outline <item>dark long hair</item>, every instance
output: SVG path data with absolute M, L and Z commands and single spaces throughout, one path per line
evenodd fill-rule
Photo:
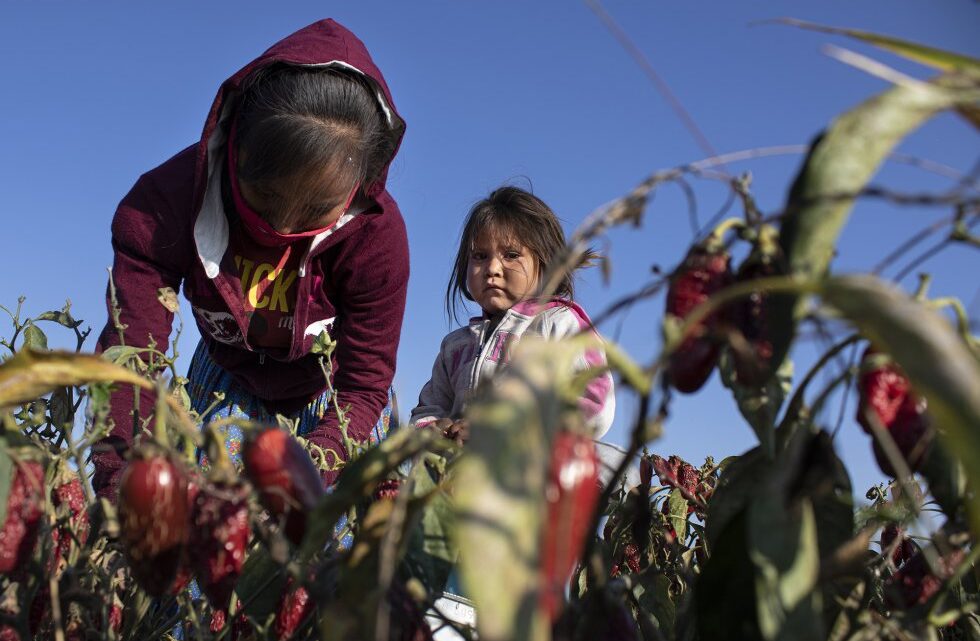
M 549 206 L 542 200 L 528 191 L 514 186 L 504 186 L 495 190 L 487 197 L 474 204 L 467 215 L 445 296 L 447 316 L 458 322 L 457 309 L 464 299 L 474 301 L 466 286 L 468 262 L 471 249 L 482 232 L 491 230 L 511 236 L 527 247 L 534 259 L 539 276 L 543 277 L 561 256 L 566 247 L 565 235 L 559 219 Z M 570 299 L 575 295 L 572 273 L 565 273 L 554 293 Z
M 369 184 L 380 176 L 395 150 L 398 134 L 389 127 L 368 80 L 353 72 L 321 67 L 314 68 L 277 64 L 257 71 L 249 77 L 243 87 L 235 123 L 239 160 L 238 175 L 244 181 L 261 185 L 270 181 L 301 175 L 307 172 L 327 170 L 334 180 L 353 188 L 355 184 Z

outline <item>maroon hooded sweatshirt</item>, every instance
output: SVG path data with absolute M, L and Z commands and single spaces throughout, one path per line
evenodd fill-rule
M 307 66 L 334 66 L 363 74 L 375 90 L 380 107 L 400 143 L 405 128 L 381 74 L 360 39 L 333 20 L 321 20 L 281 40 L 222 84 L 205 122 L 201 140 L 142 176 L 121 202 L 112 221 L 113 277 L 127 345 L 142 347 L 154 340 L 159 347 L 166 346 L 174 316 L 157 301 L 159 288 L 183 289 L 212 358 L 249 392 L 264 401 L 271 410 L 287 412 L 299 409 L 327 387 L 317 358 L 309 353 L 315 337 L 326 329 L 336 341 L 333 384 L 341 407 L 349 404 L 350 436 L 365 440 L 384 407 L 393 375 L 403 316 L 409 270 L 407 236 L 401 212 L 385 188 L 387 165 L 378 180 L 365 186 L 347 214 L 328 231 L 315 237 L 300 261 L 290 346 L 273 353 L 248 344 L 249 314 L 229 242 L 229 226 L 239 222 L 222 186 L 227 133 L 244 78 L 273 62 Z M 94 486 L 104 496 L 116 488 L 134 426 L 132 390 L 125 386 L 114 392 L 111 416 L 114 431 L 94 449 Z M 331 410 L 307 439 L 346 458 L 335 413 Z M 98 341 L 99 352 L 121 343 L 111 315 Z M 145 416 L 154 406 L 152 395 L 143 392 L 139 412 Z

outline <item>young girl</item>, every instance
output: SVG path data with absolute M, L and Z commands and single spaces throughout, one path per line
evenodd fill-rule
M 299 421 L 299 431 L 314 444 L 344 459 L 346 454 L 318 358 L 310 353 L 313 340 L 325 330 L 336 340 L 333 382 L 340 406 L 349 406 L 349 436 L 362 440 L 381 437 L 402 322 L 408 274 L 407 235 L 399 208 L 385 189 L 385 176 L 405 130 L 384 80 L 361 41 L 333 20 L 319 21 L 285 38 L 223 83 L 206 118 L 201 139 L 140 178 L 120 204 L 111 226 L 115 258 L 111 280 L 121 311 L 118 324 L 110 318 L 98 342 L 100 351 L 123 342 L 129 346 L 166 345 L 174 316 L 156 300 L 160 288 L 184 289 L 202 336 L 187 375 L 193 404 L 206 420 L 228 414 L 266 421 L 279 412 Z M 139 418 L 132 416 L 132 391 L 122 388 L 112 398 L 113 431 L 93 455 L 96 490 L 110 497 L 119 481 L 125 453 Z M 240 434 L 232 430 L 227 443 L 232 455 L 238 455 Z M 151 394 L 138 402 L 144 416 L 154 405 Z M 224 392 L 224 400 L 214 408 L 215 392 Z
M 522 337 L 529 334 L 556 340 L 594 329 L 585 311 L 573 301 L 572 274 L 565 275 L 554 297 L 544 299 L 537 296 L 540 281 L 565 246 L 565 237 L 558 218 L 541 199 L 517 187 L 501 187 L 474 206 L 467 216 L 446 297 L 447 313 L 455 317 L 456 304 L 464 297 L 478 304 L 484 313 L 444 338 L 434 365 L 431 378 L 421 391 L 418 404 L 411 414 L 411 423 L 420 427 L 436 424 L 451 438 L 465 441 L 466 423 L 460 420 L 470 395 L 480 381 L 490 378 L 498 368 L 505 364 L 512 348 Z M 613 418 L 615 402 L 611 374 L 605 373 L 590 382 L 579 404 L 597 439 L 609 429 Z M 604 356 L 599 350 L 586 350 L 577 365 L 582 368 L 604 363 Z

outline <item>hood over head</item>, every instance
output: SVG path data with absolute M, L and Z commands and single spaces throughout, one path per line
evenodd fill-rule
M 396 110 L 388 87 L 381 73 L 372 60 L 364 44 L 353 33 L 331 19 L 323 19 L 303 28 L 279 41 L 222 83 L 209 112 L 196 151 L 195 180 L 195 209 L 198 213 L 194 226 L 194 234 L 199 256 L 209 277 L 214 278 L 219 274 L 219 263 L 228 242 L 228 229 L 221 202 L 220 177 L 227 128 L 221 125 L 233 116 L 241 88 L 248 77 L 258 70 L 274 64 L 320 67 L 333 66 L 362 74 L 373 88 L 380 107 L 397 138 L 390 157 L 376 180 L 362 186 L 363 194 L 375 200 L 385 189 L 388 168 L 400 145 L 405 129 L 405 123 Z M 320 235 L 313 240 L 311 250 L 320 245 L 324 238 Z M 351 216 L 346 214 L 334 227 L 341 227 Z
M 216 153 L 225 142 L 225 133 L 219 125 L 230 116 L 236 105 L 235 98 L 247 77 L 258 70 L 276 63 L 303 66 L 334 66 L 361 73 L 374 89 L 380 107 L 397 138 L 392 155 L 378 179 L 371 184 L 364 186 L 364 193 L 373 198 L 384 190 L 388 167 L 397 150 L 405 131 L 405 123 L 396 110 L 391 94 L 382 74 L 374 63 L 363 42 L 347 29 L 332 19 L 324 19 L 307 26 L 282 39 L 222 83 L 207 117 L 197 151 L 196 192 L 201 197 L 209 173 L 214 170 Z

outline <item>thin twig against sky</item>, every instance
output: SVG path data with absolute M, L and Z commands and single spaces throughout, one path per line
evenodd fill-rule
M 662 95 L 687 129 L 691 133 L 699 147 L 709 156 L 715 157 L 719 155 L 692 117 L 654 67 L 646 56 L 635 44 L 629 36 L 607 11 L 598 0 L 584 0 L 590 9 L 597 15 L 604 25 L 627 52 L 636 62 Z

